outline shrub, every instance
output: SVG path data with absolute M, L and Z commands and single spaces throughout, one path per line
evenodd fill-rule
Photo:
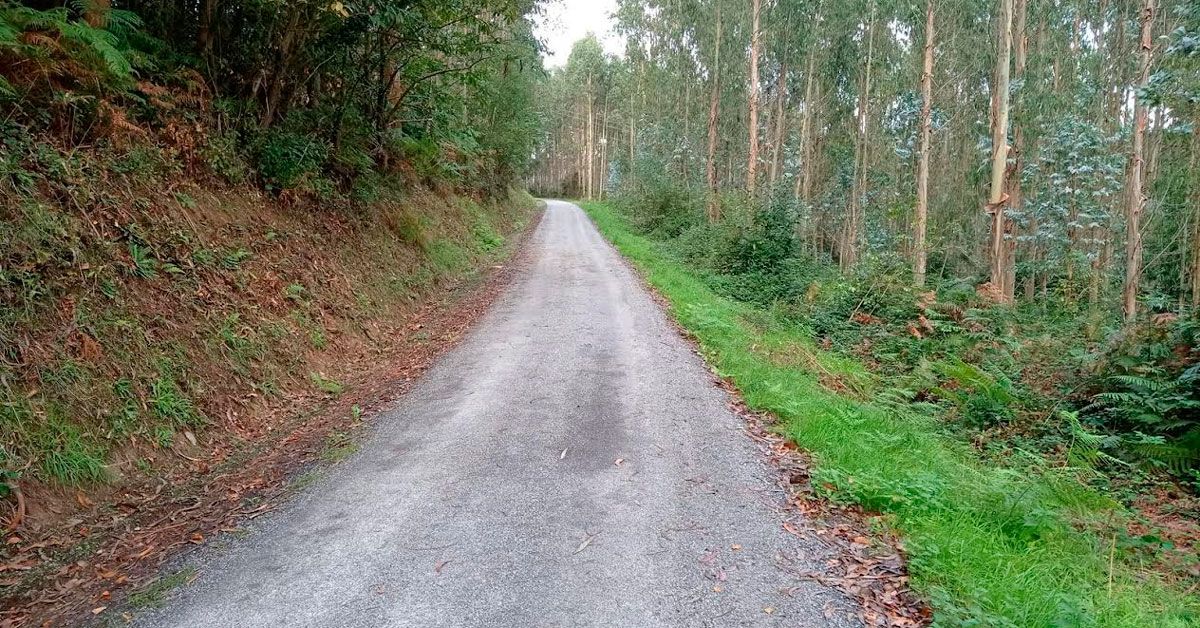
M 250 166 L 240 152 L 236 134 L 229 132 L 210 134 L 201 154 L 209 169 L 230 184 L 239 184 L 244 182 L 249 178 Z
M 268 188 L 276 190 L 292 189 L 317 173 L 325 162 L 329 151 L 328 145 L 322 141 L 307 135 L 293 132 L 272 129 L 267 132 L 261 142 L 257 152 L 259 171 Z

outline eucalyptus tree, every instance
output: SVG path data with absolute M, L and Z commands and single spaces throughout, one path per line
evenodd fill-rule
M 926 16 L 922 50 L 922 67 L 920 83 L 921 99 L 921 107 L 919 127 L 919 149 L 916 179 L 916 196 L 913 233 L 913 265 L 914 285 L 920 288 L 925 286 L 927 267 L 926 239 L 928 214 L 929 173 L 932 133 L 932 104 L 933 64 L 935 40 L 934 5 L 933 0 L 926 0 L 925 14 Z
M 1122 308 L 1126 322 L 1132 322 L 1137 316 L 1137 298 L 1141 280 L 1143 247 L 1141 225 L 1141 220 L 1145 205 L 1143 182 L 1145 171 L 1145 142 L 1148 114 L 1145 97 L 1138 97 L 1135 105 L 1133 123 L 1128 185 L 1126 190 L 1127 200 L 1126 227 L 1126 264 L 1125 281 L 1122 292 Z M 1139 55 L 1140 59 L 1139 86 L 1143 90 L 1149 85 L 1153 44 L 1152 34 L 1156 8 L 1155 0 L 1145 0 L 1140 19 Z
M 766 188 L 787 190 L 797 238 L 813 255 L 832 258 L 849 274 L 864 258 L 897 254 L 912 263 L 912 282 L 920 286 L 950 276 L 991 285 L 999 300 L 1037 299 L 1040 292 L 1099 308 L 1128 308 L 1128 298 L 1111 288 L 1130 284 L 1134 301 L 1152 291 L 1200 302 L 1200 213 L 1197 209 L 1195 106 L 1195 0 L 1167 0 L 1147 26 L 1168 37 L 1141 45 L 1144 8 L 1125 0 L 759 0 L 619 0 L 617 28 L 627 41 L 624 63 L 631 79 L 608 115 L 628 126 L 620 167 L 625 185 L 642 176 L 662 175 L 699 202 L 708 221 L 747 224 L 779 195 L 756 193 Z M 1141 166 L 1134 168 L 1133 143 L 1141 133 Z M 1130 203 L 1145 197 L 1134 220 Z M 1132 279 L 1149 274 L 1149 288 Z

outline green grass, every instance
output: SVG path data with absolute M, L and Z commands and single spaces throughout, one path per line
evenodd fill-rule
M 359 450 L 359 444 L 353 440 L 352 436 L 346 432 L 334 431 L 328 435 L 320 455 L 323 460 L 330 463 L 337 463 L 347 458 Z
M 313 371 L 309 373 L 309 378 L 314 387 L 319 391 L 332 396 L 336 396 L 341 394 L 345 388 L 343 384 L 333 379 L 328 378 L 321 373 Z
M 42 460 L 42 467 L 46 474 L 63 482 L 78 485 L 106 480 L 108 476 L 103 448 L 72 424 L 59 416 L 57 412 L 50 412 L 45 423 L 33 436 L 33 440 L 46 451 Z
M 1033 458 L 1021 469 L 982 465 L 969 447 L 947 434 L 936 418 L 878 395 L 835 393 L 822 384 L 822 378 L 863 378 L 863 366 L 820 350 L 802 330 L 779 321 L 765 311 L 721 297 L 659 243 L 634 233 L 623 217 L 603 203 L 583 205 L 602 232 L 669 301 L 671 314 L 696 337 L 709 363 L 736 384 L 750 406 L 779 416 L 784 433 L 812 454 L 814 485 L 829 499 L 858 503 L 882 516 L 906 541 L 914 587 L 933 603 L 939 625 L 1002 626 L 1200 626 L 1200 600 L 1169 588 L 1117 554 L 1109 556 L 1115 538 L 1086 530 L 1105 530 L 1128 515 L 1117 504 L 1080 484 L 1075 470 L 1052 468 Z
M 430 263 L 434 270 L 441 274 L 448 275 L 453 275 L 466 269 L 470 263 L 469 255 L 466 249 L 451 240 L 439 239 L 430 243 L 427 250 Z
M 152 608 L 158 608 L 162 606 L 168 593 L 190 581 L 196 574 L 196 568 L 190 566 L 157 579 L 129 596 L 128 602 L 132 607 L 141 609 Z

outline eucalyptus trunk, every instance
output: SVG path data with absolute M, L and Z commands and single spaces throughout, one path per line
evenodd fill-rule
M 712 71 L 710 79 L 711 87 L 707 129 L 708 133 L 707 144 L 706 173 L 709 197 L 707 207 L 707 214 L 709 221 L 715 223 L 720 219 L 720 205 L 718 197 L 718 184 L 716 160 L 716 153 L 718 138 L 718 126 L 720 110 L 720 49 L 722 33 L 722 26 L 719 2 L 716 9 L 716 25 L 715 46 Z
M 1006 268 L 1006 256 L 1005 239 L 1006 223 L 1005 208 L 1008 198 L 1005 189 L 1005 175 L 1007 167 L 1008 145 L 1009 88 L 1012 36 L 1013 0 L 1000 0 L 1000 12 L 997 31 L 998 48 L 992 98 L 992 148 L 990 190 L 987 210 L 991 217 L 990 262 L 990 282 L 996 288 L 1001 290 L 1005 282 Z
M 1122 307 L 1125 323 L 1133 323 L 1137 317 L 1137 297 L 1141 283 L 1143 243 L 1140 224 L 1145 202 L 1143 175 L 1145 168 L 1145 139 L 1148 114 L 1143 98 L 1137 97 L 1135 107 L 1127 190 L 1126 229 L 1126 272 L 1122 295 Z M 1152 29 L 1155 13 L 1154 0 L 1147 0 L 1142 7 L 1140 41 L 1140 68 L 1139 85 L 1143 88 L 1149 84 L 1153 43 Z
M 926 280 L 927 264 L 926 235 L 927 227 L 932 115 L 932 83 L 935 34 L 934 25 L 934 7 L 933 0 L 926 0 L 926 21 L 922 71 L 920 85 L 922 101 L 919 128 L 919 148 L 916 181 L 916 204 L 914 222 L 913 252 L 914 284 L 917 288 L 923 288 Z
M 752 197 L 755 193 L 759 153 L 758 122 L 759 94 L 759 74 L 760 26 L 761 0 L 751 0 L 752 8 L 752 24 L 749 77 L 748 122 L 749 146 L 746 179 L 746 190 Z

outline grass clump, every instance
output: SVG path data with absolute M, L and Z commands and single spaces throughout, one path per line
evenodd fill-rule
M 196 567 L 189 566 L 157 579 L 129 596 L 128 601 L 131 606 L 138 609 L 159 608 L 165 603 L 166 597 L 171 591 L 191 581 L 197 573 Z
M 323 374 L 315 371 L 309 373 L 309 378 L 314 387 L 319 391 L 332 396 L 340 395 L 344 391 L 345 387 L 342 383 L 327 377 Z
M 359 450 L 359 445 L 354 441 L 349 433 L 338 431 L 334 431 L 327 437 L 323 448 L 320 455 L 323 460 L 330 463 L 336 463 L 346 459 Z
M 710 363 L 738 386 L 750 407 L 774 413 L 781 421 L 781 429 L 814 456 L 814 485 L 829 499 L 857 503 L 879 514 L 906 539 L 914 586 L 934 603 L 937 624 L 987 626 L 1188 626 L 1200 623 L 1200 603 L 1139 569 L 1135 558 L 1112 548 L 1121 523 L 1128 515 L 1119 504 L 1082 484 L 1076 468 L 1051 465 L 1038 455 L 1014 458 L 1004 465 L 983 464 L 965 442 L 953 436 L 929 407 L 880 393 L 859 364 L 816 346 L 810 329 L 765 306 L 720 295 L 664 243 L 637 234 L 623 217 L 604 204 L 590 203 L 584 206 L 600 229 L 669 301 L 672 315 L 696 337 Z M 861 381 L 858 391 L 844 381 Z

